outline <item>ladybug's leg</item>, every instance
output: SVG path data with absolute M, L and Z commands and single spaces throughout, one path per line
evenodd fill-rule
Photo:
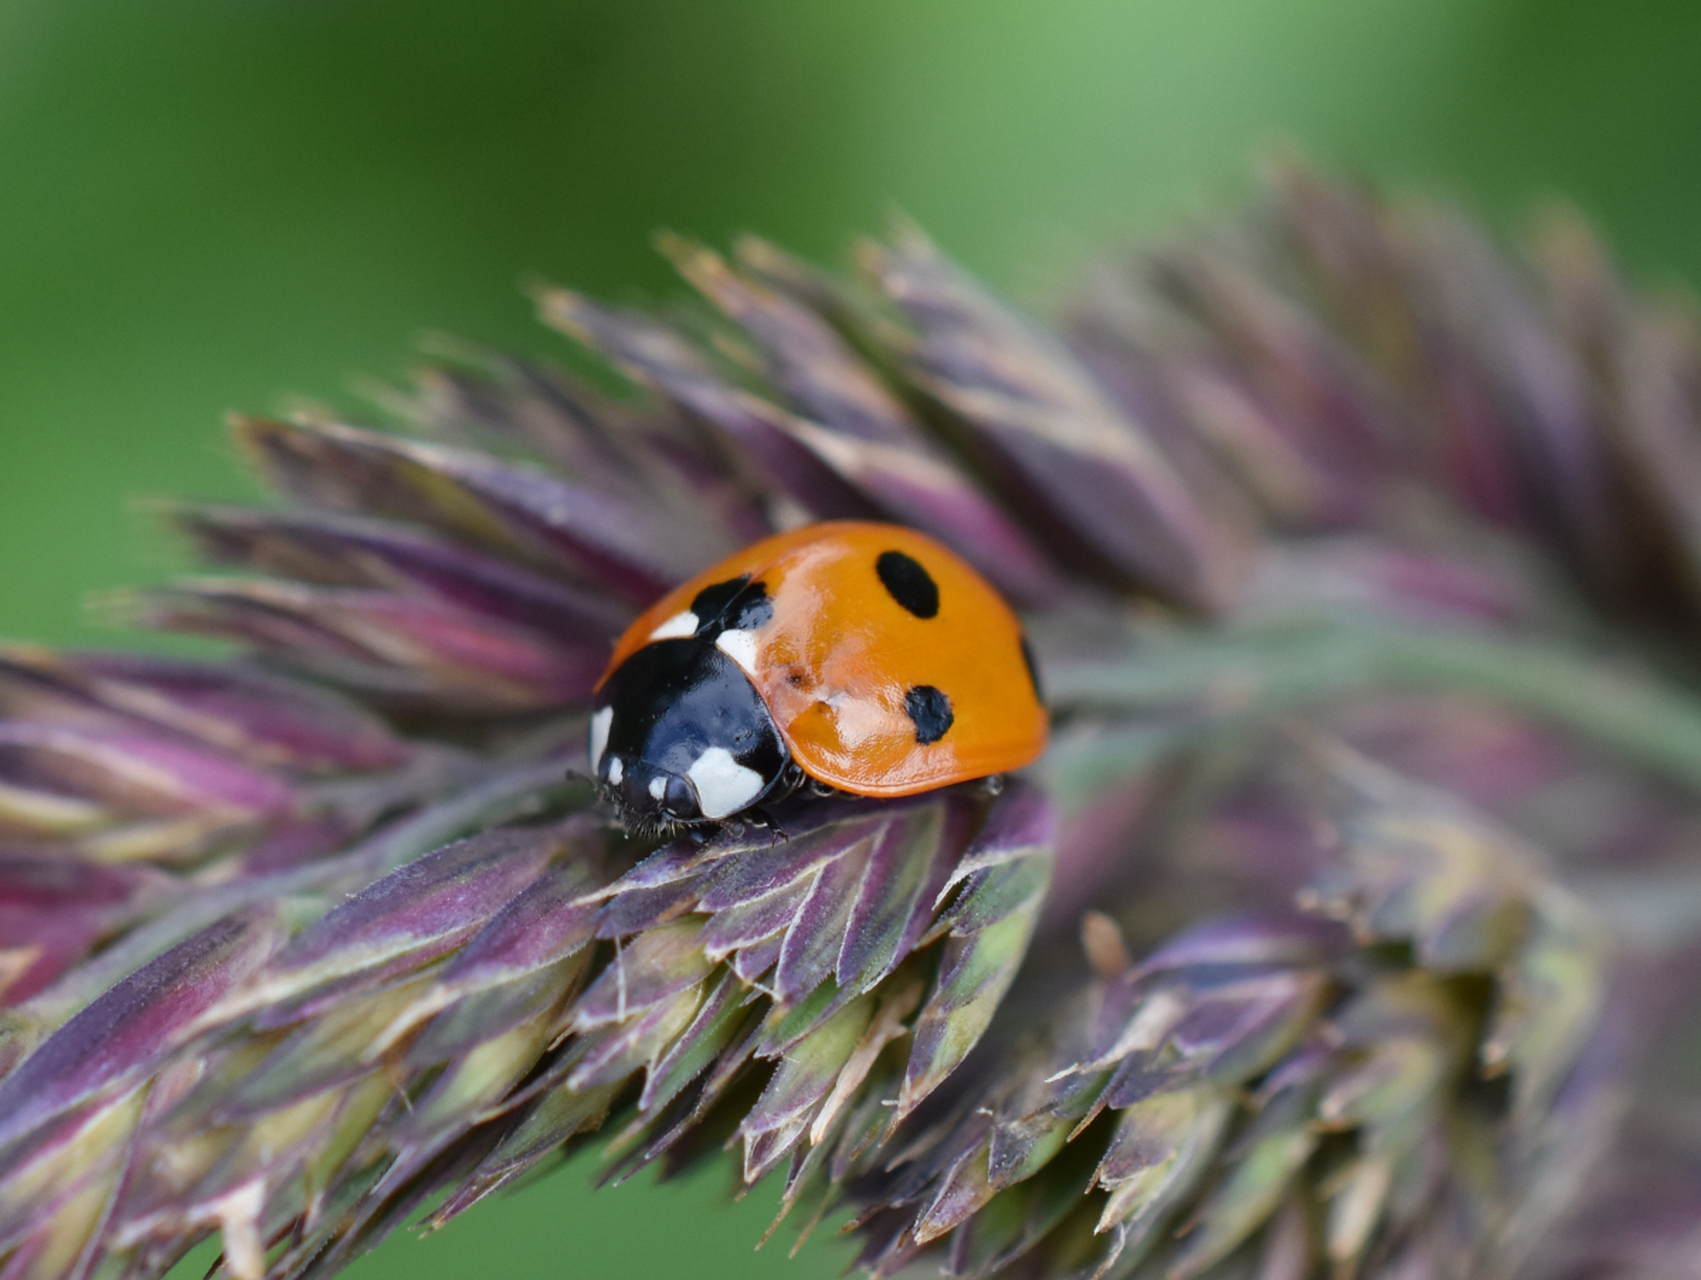
M 769 831 L 773 843 L 781 843 L 789 840 L 789 836 L 774 817 L 765 808 L 753 807 L 741 815 L 742 819 L 752 827 Z
M 795 761 L 788 759 L 781 774 L 774 785 L 763 798 L 764 802 L 771 804 L 784 800 L 796 792 L 810 781 L 808 777 Z

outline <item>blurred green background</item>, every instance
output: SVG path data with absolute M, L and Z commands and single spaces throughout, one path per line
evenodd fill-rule
M 897 206 L 995 283 L 1038 304 L 1064 287 L 1098 245 L 1174 223 L 1245 188 L 1250 160 L 1275 140 L 1399 184 L 1454 193 L 1509 228 L 1542 199 L 1563 193 L 1598 220 L 1643 281 L 1701 280 L 1701 7 L 1692 0 L 817 0 L 461 0 L 0 0 L 0 636 L 65 643 L 112 643 L 80 606 L 90 591 L 171 573 L 174 551 L 133 510 L 149 494 L 248 494 L 217 429 L 226 411 L 274 409 L 296 394 L 348 405 L 354 378 L 404 373 L 419 333 L 437 329 L 537 354 L 560 349 L 532 320 L 518 284 L 537 274 L 619 299 L 664 297 L 677 288 L 648 245 L 661 225 L 719 241 L 750 228 L 827 261 Z M 486 1207 L 426 1244 L 399 1238 L 352 1273 L 360 1280 L 437 1275 L 809 1276 L 836 1273 L 848 1259 L 841 1248 L 748 1253 L 774 1202 L 770 1189 L 727 1211 L 722 1179 L 588 1194 L 593 1167 L 583 1163 L 521 1195 Z

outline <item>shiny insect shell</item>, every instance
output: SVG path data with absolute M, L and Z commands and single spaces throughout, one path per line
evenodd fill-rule
M 831 522 L 806 527 L 755 543 L 669 593 L 637 619 L 621 638 L 598 688 L 590 728 L 590 763 L 597 785 L 631 828 L 669 830 L 724 819 L 785 797 L 808 779 L 855 795 L 900 797 L 1021 767 L 1041 754 L 1049 731 L 1030 652 L 1014 613 L 993 588 L 946 547 L 908 528 L 870 522 Z

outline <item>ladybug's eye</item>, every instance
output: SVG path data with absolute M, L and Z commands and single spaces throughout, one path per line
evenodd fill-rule
M 680 820 L 692 820 L 703 816 L 699 804 L 697 793 L 686 779 L 675 775 L 667 775 L 659 801 L 661 808 L 671 816 Z
M 937 584 L 921 564 L 911 557 L 899 551 L 889 550 L 881 554 L 876 561 L 876 573 L 892 598 L 903 608 L 918 618 L 929 619 L 937 616 L 940 601 Z

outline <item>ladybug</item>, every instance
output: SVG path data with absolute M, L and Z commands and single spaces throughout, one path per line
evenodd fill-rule
M 945 546 L 911 529 L 882 523 L 845 521 L 815 524 L 752 544 L 663 597 L 624 632 L 596 689 L 590 726 L 589 767 L 600 792 L 635 830 L 670 831 L 725 819 L 782 799 L 808 782 L 861 796 L 895 798 L 1027 765 L 1043 751 L 1049 730 L 1030 651 L 1013 611 L 990 585 Z

